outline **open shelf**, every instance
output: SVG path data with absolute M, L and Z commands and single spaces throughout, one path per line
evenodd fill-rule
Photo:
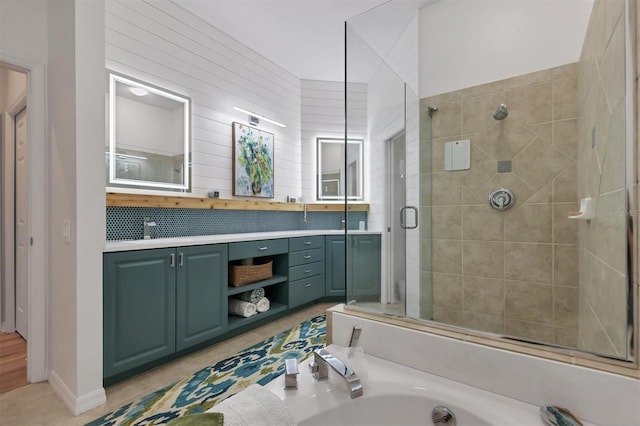
M 254 290 L 258 288 L 270 286 L 276 284 L 287 281 L 288 278 L 285 276 L 277 275 L 273 275 L 271 278 L 254 283 L 237 287 L 228 287 L 227 295 L 229 296 Z
M 287 310 L 287 305 L 278 303 L 271 302 L 271 306 L 269 310 L 265 312 L 259 313 L 248 318 L 232 315 L 230 314 L 228 318 L 228 328 L 229 330 L 263 319 Z

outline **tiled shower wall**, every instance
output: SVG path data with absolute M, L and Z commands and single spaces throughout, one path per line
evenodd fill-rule
M 625 219 L 625 70 L 624 0 L 596 0 L 581 57 L 578 90 L 579 112 L 578 177 L 577 189 L 579 198 L 591 197 L 597 206 L 594 220 L 579 222 L 580 289 L 579 308 L 579 348 L 598 353 L 616 356 L 626 356 L 627 317 L 626 312 L 627 288 L 627 255 Z
M 147 217 L 156 222 L 157 226 L 151 229 L 151 238 L 158 238 L 257 232 L 265 232 L 299 230 L 336 230 L 341 228 L 341 223 L 344 213 L 338 212 L 309 212 L 305 221 L 303 212 L 223 210 L 168 208 L 119 207 L 107 206 L 106 211 L 106 218 L 107 240 L 135 240 L 143 238 L 143 218 Z M 359 222 L 368 220 L 366 212 L 349 212 L 347 216 L 347 227 L 351 230 L 358 230 Z
M 432 222 L 432 241 L 422 245 L 423 277 L 430 273 L 433 287 L 433 319 L 437 321 L 574 347 L 577 343 L 578 315 L 578 225 L 567 217 L 568 212 L 576 211 L 576 162 L 578 105 L 577 100 L 577 67 L 575 63 L 423 99 L 420 105 L 438 107 L 431 121 L 431 149 L 422 155 L 422 193 L 423 223 Z M 464 171 L 444 171 L 444 143 L 461 139 L 471 139 L 471 169 Z M 492 209 L 488 203 L 489 193 L 498 188 L 509 188 L 516 197 L 516 205 L 505 212 Z M 491 117 L 501 103 L 506 103 L 511 114 L 504 120 L 496 121 Z M 498 160 L 512 160 L 512 172 L 497 173 Z

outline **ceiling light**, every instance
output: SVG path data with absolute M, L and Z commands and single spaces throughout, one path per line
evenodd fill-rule
M 146 89 L 139 87 L 131 87 L 130 89 L 131 93 L 132 93 L 137 96 L 145 96 L 149 93 L 148 92 Z
M 251 120 L 252 122 L 251 117 L 255 117 L 266 121 L 281 127 L 285 127 L 287 126 L 283 124 L 265 117 L 264 116 L 247 110 L 236 106 L 234 106 L 234 109 L 238 111 L 246 113 L 250 115 L 250 122 Z

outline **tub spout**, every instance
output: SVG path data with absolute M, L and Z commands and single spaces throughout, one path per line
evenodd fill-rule
M 313 377 L 317 380 L 328 379 L 328 367 L 331 366 L 346 382 L 350 390 L 350 395 L 352 399 L 363 395 L 363 389 L 360 380 L 356 373 L 348 367 L 341 361 L 332 355 L 325 349 L 319 349 L 314 352 L 314 358 L 309 367 Z

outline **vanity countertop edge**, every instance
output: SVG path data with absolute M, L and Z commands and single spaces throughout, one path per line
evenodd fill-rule
M 238 233 L 211 235 L 180 237 L 159 238 L 146 240 L 118 240 L 106 241 L 103 252 L 114 252 L 176 247 L 226 243 L 247 241 L 264 240 L 280 238 L 291 238 L 308 236 L 329 235 L 343 235 L 345 230 L 296 230 L 294 231 L 260 232 L 250 233 Z M 372 231 L 349 230 L 349 235 L 380 235 L 382 232 Z

